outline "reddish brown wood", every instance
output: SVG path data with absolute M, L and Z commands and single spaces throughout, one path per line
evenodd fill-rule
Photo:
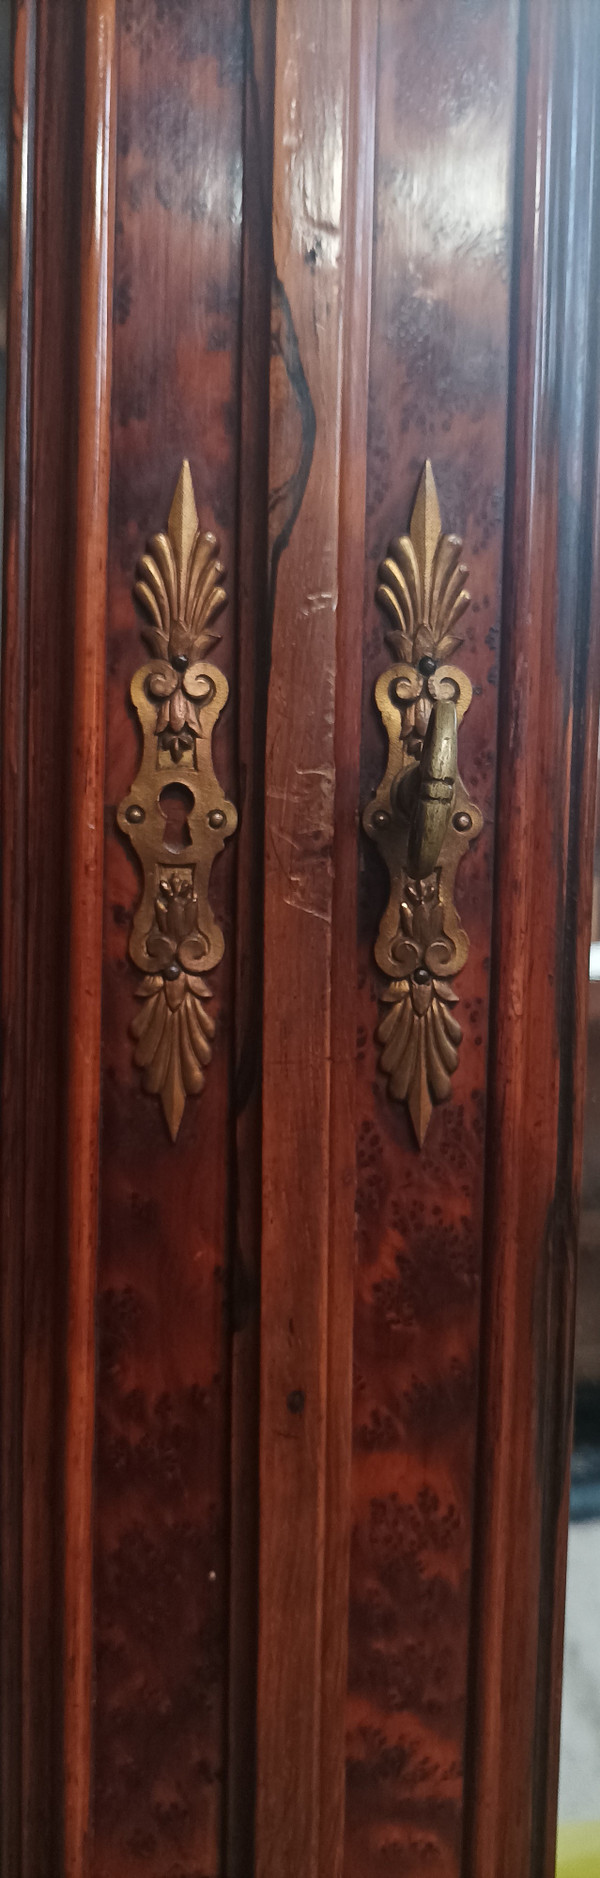
M 106 572 L 107 565 L 112 333 L 112 275 L 114 234 L 115 0 L 91 0 L 86 13 L 85 105 L 82 174 L 81 304 L 78 395 L 78 467 L 74 586 L 76 626 L 73 679 L 71 871 L 72 906 L 69 981 L 68 1243 L 69 1251 L 65 1489 L 65 1773 L 64 1864 L 66 1878 L 81 1878 L 88 1861 L 91 1763 L 92 1643 L 92 1504 L 94 1423 L 95 1319 L 101 1011 Z
M 342 181 L 349 75 L 351 9 L 346 4 L 335 16 L 314 3 L 302 17 L 284 0 L 278 10 L 273 189 L 274 291 L 270 434 L 272 642 L 266 753 L 260 1493 L 260 1595 L 258 1685 L 256 1869 L 261 1878 L 273 1878 L 284 1868 L 291 1878 L 316 1878 L 319 1855 L 320 1730 L 325 1514 L 331 1023 L 331 940 L 335 787 L 334 725 L 340 532 L 339 479 L 343 254 Z
M 244 43 L 243 6 L 171 7 L 135 0 L 120 10 L 119 108 L 108 653 L 101 1199 L 97 1318 L 99 1331 L 95 1551 L 95 1825 L 91 1866 L 96 1878 L 163 1878 L 166 1871 L 212 1878 L 222 1870 L 229 1522 L 228 1435 L 229 1358 L 228 1273 L 231 1226 L 232 1068 L 235 841 L 214 867 L 210 898 L 225 935 L 225 957 L 210 979 L 218 1036 L 203 1093 L 188 1101 L 175 1145 L 168 1136 L 159 1102 L 143 1091 L 129 1033 L 138 979 L 126 949 L 140 886 L 129 848 L 118 835 L 114 813 L 139 764 L 138 732 L 129 703 L 129 681 L 145 654 L 132 589 L 137 558 L 154 531 L 164 527 L 183 457 L 189 457 L 201 523 L 218 535 L 230 601 L 215 658 L 229 678 L 231 701 L 214 737 L 214 768 L 232 800 L 240 800 L 235 767 L 235 641 L 238 351 L 241 262 L 241 170 Z
M 309 6 L 123 0 L 118 10 L 117 274 L 111 314 L 107 104 L 109 0 L 24 0 L 17 7 L 3 700 L 4 1062 L 2 1370 L 4 1624 L 1 1878 L 224 1878 L 388 1878 L 508 1878 L 551 1878 L 555 1789 L 585 938 L 597 689 L 590 631 L 596 422 L 597 166 L 593 127 L 600 48 L 593 0 L 532 0 L 518 135 L 517 205 L 523 204 L 516 375 L 507 387 L 517 0 L 385 0 Z M 458 985 L 465 1035 L 451 1103 L 435 1115 L 422 1156 L 377 1067 L 374 941 L 386 889 L 375 851 L 357 836 L 359 812 L 380 777 L 383 751 L 371 693 L 387 656 L 373 596 L 378 559 L 407 518 L 425 455 L 433 459 L 445 526 L 463 532 L 473 594 L 464 657 L 476 693 L 461 735 L 461 770 L 486 816 L 485 833 L 462 867 L 457 892 L 472 951 Z M 190 457 L 202 523 L 219 534 L 231 601 L 218 654 L 232 691 L 213 751 L 219 778 L 242 809 L 239 836 L 216 867 L 212 889 L 227 948 L 213 985 L 218 1037 L 203 1096 L 189 1101 L 175 1147 L 131 1060 L 136 977 L 126 949 L 139 880 L 114 818 L 140 754 L 127 688 L 143 650 L 131 589 L 139 550 L 165 521 L 183 455 Z M 505 485 L 511 495 L 507 559 L 487 1227 L 482 1227 L 498 622 Z M 99 991 L 104 595 L 110 443 L 103 1011 Z M 484 1274 L 484 1355 L 477 1543 L 472 1536 L 480 1271 Z M 99 1261 L 95 1271 L 100 1016 L 103 1051 Z M 110 332 L 114 329 L 113 425 L 108 439 Z M 514 396 L 508 480 L 504 432 Z
M 269 658 L 269 503 L 268 422 L 273 256 L 272 212 L 275 9 L 252 0 L 247 13 L 245 57 L 243 234 L 243 268 L 241 313 L 240 430 L 238 522 L 238 737 L 241 819 L 237 843 L 235 1036 L 235 1215 L 232 1254 L 231 1487 L 227 1812 L 226 1868 L 231 1878 L 250 1878 L 253 1858 L 255 1771 L 258 1536 L 258 1440 L 261 1198 L 260 1188 L 263 952 L 265 751 Z
M 24 980 L 27 1005 L 24 1261 L 23 1492 L 23 1594 L 22 1873 L 34 1875 L 44 1863 L 62 1864 L 64 1762 L 62 1716 L 63 1511 L 66 1243 L 64 1202 L 66 1181 L 66 1056 L 70 904 L 69 799 L 74 621 L 73 606 L 73 552 L 76 491 L 77 411 L 72 397 L 74 340 L 80 319 L 81 157 L 84 99 L 82 34 L 68 2 L 38 6 L 35 145 L 34 266 L 32 325 L 31 475 L 29 525 L 28 820 L 24 849 L 27 855 L 27 944 Z
M 474 1645 L 465 1872 L 472 1878 L 551 1878 L 554 1868 L 565 1556 L 568 1507 L 576 1234 L 580 1166 L 598 709 L 598 458 L 599 432 L 597 308 L 600 255 L 598 239 L 600 20 L 589 4 L 548 8 L 533 1 L 524 45 L 523 166 L 519 176 L 521 219 L 512 416 L 501 711 L 494 975 L 477 1547 L 473 1613 Z
M 62 1207 L 65 1148 L 64 1059 L 69 918 L 67 780 L 70 745 L 74 461 L 73 346 L 78 327 L 79 188 L 82 100 L 81 45 L 69 0 L 19 9 L 15 20 L 11 256 L 6 464 L 7 531 L 4 573 L 2 778 L 3 856 L 6 870 L 3 909 L 4 1086 L 2 1136 L 2 1290 L 3 1568 L 16 1571 L 14 1591 L 3 1585 L 3 1776 L 1 1869 L 29 1878 L 49 1864 L 61 1868 L 62 1799 L 61 1638 L 62 1379 L 64 1374 L 64 1222 Z
M 378 1878 L 390 1869 L 457 1878 L 461 1855 L 463 1751 L 467 1682 L 482 1215 L 496 699 L 496 662 L 500 606 L 512 220 L 511 177 L 515 97 L 516 7 L 416 0 L 401 8 L 381 0 L 377 96 L 376 223 L 369 398 L 362 803 L 373 793 L 382 775 L 384 749 L 372 692 L 386 661 L 384 622 L 374 603 L 377 568 L 391 538 L 407 525 L 424 459 L 433 461 L 444 528 L 463 536 L 472 602 L 459 659 L 476 690 L 460 734 L 460 766 L 467 788 L 484 811 L 485 830 L 457 876 L 457 901 L 472 949 L 457 984 L 464 1035 L 450 1102 L 433 1113 L 424 1148 L 419 1154 L 405 1109 L 388 1097 L 374 1040 L 381 986 L 372 950 L 388 884 L 368 841 L 360 856 L 357 1147 L 358 1260 L 354 1334 L 354 1427 L 345 1878 Z
M 335 870 L 332 903 L 331 990 L 332 1063 L 329 1155 L 329 1276 L 327 1318 L 327 1375 L 326 1484 L 320 1756 L 319 1878 L 340 1878 L 344 1857 L 346 1692 L 347 1684 L 350 1509 L 352 1354 L 356 1241 L 356 1040 L 348 1009 L 348 986 L 356 976 L 357 890 L 357 819 L 360 797 L 360 753 L 369 360 L 372 276 L 374 166 L 378 8 L 369 0 L 357 0 L 353 7 L 345 177 L 343 331 L 335 718 Z
M 26 743 L 29 457 L 27 447 L 31 399 L 32 140 L 34 116 L 36 10 L 32 0 L 23 0 L 15 15 L 11 165 L 10 283 L 9 287 L 3 595 L 2 767 L 2 907 L 11 906 L 11 918 L 2 923 L 2 1310 L 2 1595 L 1 1672 L 2 1714 L 14 1717 L 11 1731 L 3 1730 L 0 1826 L 3 1869 L 19 1869 L 21 1836 L 20 1739 L 21 1735 L 22 1533 L 23 1217 L 26 1089 L 23 1074 L 26 1034 L 26 999 L 14 994 L 26 945 Z

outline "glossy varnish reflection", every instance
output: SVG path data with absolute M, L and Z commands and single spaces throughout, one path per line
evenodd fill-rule
M 36 10 L 32 0 L 24 0 L 16 10 L 13 77 L 14 118 L 12 125 L 11 275 L 8 316 L 11 369 L 8 379 L 3 566 L 2 801 L 2 904 L 12 906 L 12 919 L 2 929 L 2 1263 L 2 1603 L 4 1614 L 0 1657 L 3 1715 L 14 1713 L 21 1722 L 22 1637 L 27 1623 L 22 1601 L 23 1546 L 22 1519 L 23 1312 L 25 1103 L 26 1095 L 23 1073 L 27 1027 L 27 999 L 14 995 L 26 943 L 26 909 L 25 902 L 27 803 L 26 781 L 28 646 L 28 592 L 27 567 L 29 455 L 23 441 L 29 434 L 31 411 L 30 367 L 33 206 L 31 141 L 34 121 Z M 20 1726 L 3 1731 L 0 1825 L 3 1865 L 19 1866 L 21 1834 Z
M 79 1878 L 88 1847 L 91 1773 L 92 1643 L 92 1504 L 95 1433 L 95 1339 L 102 960 L 102 906 L 106 587 L 110 461 L 115 114 L 115 0 L 92 0 L 86 20 L 85 108 L 82 165 L 81 300 L 78 396 L 78 449 L 74 595 L 77 626 L 74 649 L 71 784 L 71 904 L 67 1144 L 69 1173 L 67 1207 L 69 1269 L 67 1339 L 65 1492 L 65 1783 L 64 1878 Z
M 113 65 L 111 0 L 21 0 L 16 15 L 3 710 L 2 1782 L 0 1878 L 437 1878 L 550 1878 L 558 1708 L 580 1047 L 597 694 L 590 645 L 596 456 L 596 94 L 600 57 L 595 0 L 530 1 L 499 0 L 344 0 L 342 7 L 288 0 L 118 0 Z M 373 957 L 387 880 L 359 819 L 381 776 L 384 750 L 372 693 L 388 658 L 374 597 L 381 555 L 408 522 L 424 461 L 432 459 L 444 523 L 462 535 L 472 598 L 461 656 L 475 692 L 461 732 L 461 774 L 484 813 L 484 831 L 456 874 L 457 909 L 472 944 L 458 982 L 465 1032 L 450 1100 L 435 1109 L 421 1156 L 403 1108 L 389 1100 L 375 1039 L 382 982 Z M 219 537 L 229 599 L 218 656 L 230 693 L 212 743 L 216 776 L 241 813 L 237 839 L 215 863 L 210 890 L 226 953 L 211 977 L 216 1034 L 207 1088 L 187 1105 L 174 1143 L 131 1058 L 138 979 L 127 950 L 142 881 L 115 819 L 141 755 L 128 688 L 143 651 L 132 587 L 139 553 L 167 516 L 183 458 L 189 458 L 201 524 Z M 486 1076 L 497 746 L 500 756 L 491 1075 Z M 111 301 L 110 95 L 117 129 L 114 292 Z M 507 427 L 511 498 L 501 607 Z M 476 1463 L 481 1288 L 484 1300 L 480 1448 Z
M 230 1878 L 246 1878 L 253 1840 L 256 1763 L 255 1751 L 257 1634 L 259 1333 L 260 1311 L 262 983 L 264 889 L 264 765 L 270 641 L 269 566 L 269 441 L 266 417 L 269 399 L 273 257 L 272 198 L 275 9 L 253 0 L 247 15 L 245 74 L 243 213 L 243 268 L 241 317 L 238 542 L 238 654 L 237 714 L 241 816 L 236 842 L 235 1122 L 236 1132 L 235 1214 L 232 1249 L 231 1487 L 227 1817 L 225 1861 Z
M 599 402 L 597 308 L 599 272 L 600 169 L 597 143 L 600 67 L 600 17 L 588 0 L 576 5 L 533 5 L 523 55 L 521 214 L 515 365 L 511 402 L 504 653 L 501 690 L 498 833 L 481 1415 L 473 1618 L 473 1680 L 468 1741 L 468 1795 L 465 1870 L 469 1878 L 551 1878 L 554 1872 L 564 1588 L 568 1508 L 576 1239 L 580 1173 L 598 709 L 598 494 Z
M 365 551 L 369 356 L 373 247 L 373 211 L 378 11 L 369 0 L 359 0 L 353 9 L 349 98 L 348 149 L 345 174 L 344 256 L 345 260 L 343 372 L 341 414 L 339 601 L 338 609 L 335 738 L 335 887 L 332 910 L 332 1072 L 330 1137 L 329 1281 L 327 1331 L 326 1533 L 324 1570 L 319 1878 L 339 1878 L 344 1863 L 346 1693 L 348 1668 L 348 1605 L 351 1508 L 352 1360 L 356 1242 L 356 1083 L 354 1026 L 348 1022 L 348 985 L 350 970 L 356 973 L 357 890 L 357 807 L 360 791 L 361 676 L 364 620 L 362 586 Z
M 68 811 L 73 653 L 72 579 L 76 475 L 77 408 L 72 394 L 81 312 L 79 282 L 81 159 L 84 96 L 83 45 L 69 0 L 48 6 L 27 1 L 14 9 L 5 543 L 2 651 L 3 979 L 2 1220 L 2 1776 L 0 1869 L 31 1878 L 42 1868 L 63 1869 L 64 1769 L 62 1623 L 64 1588 L 62 1529 L 64 1478 L 65 1267 L 64 1188 L 66 1121 L 65 1080 L 71 848 Z

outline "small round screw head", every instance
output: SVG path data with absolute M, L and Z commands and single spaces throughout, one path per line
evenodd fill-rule
M 139 805 L 133 803 L 126 812 L 126 819 L 129 824 L 141 824 L 145 819 L 145 810 Z
M 208 818 L 209 826 L 213 829 L 219 829 L 225 824 L 226 818 L 224 811 L 217 809 L 210 811 Z
M 383 828 L 388 825 L 390 818 L 389 813 L 384 810 L 378 810 L 373 817 L 373 825 L 379 828 Z
M 437 668 L 437 661 L 429 655 L 425 655 L 419 660 L 418 667 L 419 672 L 424 676 L 428 677 L 433 675 Z
M 413 975 L 415 983 L 419 985 L 425 985 L 429 983 L 431 979 L 431 974 L 427 968 L 423 966 L 415 970 Z
M 185 672 L 188 666 L 188 659 L 186 655 L 182 654 L 173 655 L 172 664 L 175 670 L 179 673 Z
M 453 818 L 453 826 L 460 832 L 468 832 L 472 826 L 472 820 L 470 815 L 465 812 L 458 812 Z
M 175 981 L 181 974 L 182 969 L 177 960 L 173 959 L 163 971 L 163 977 L 169 981 Z

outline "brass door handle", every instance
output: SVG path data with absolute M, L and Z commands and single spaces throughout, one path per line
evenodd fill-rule
M 421 477 L 408 534 L 393 541 L 379 572 L 377 599 L 389 618 L 387 637 L 397 662 L 379 677 L 374 695 L 389 740 L 385 774 L 362 819 L 365 830 L 376 843 L 389 875 L 389 896 L 375 945 L 375 960 L 389 982 L 382 995 L 385 1011 L 377 1031 L 381 1064 L 391 1098 L 407 1102 L 419 1145 L 423 1146 L 434 1103 L 449 1097 L 462 1034 L 455 1013 L 458 998 L 452 982 L 466 961 L 470 944 L 454 907 L 454 881 L 458 863 L 482 827 L 482 814 L 465 789 L 457 767 L 458 730 L 473 698 L 468 675 L 449 661 L 462 641 L 458 625 L 469 604 L 459 538 L 443 534 L 432 465 L 426 464 Z
M 448 827 L 455 797 L 457 769 L 457 712 L 454 702 L 441 700 L 433 708 L 424 740 L 420 762 L 399 779 L 392 793 L 392 805 L 409 817 L 409 828 L 407 858 L 409 874 L 418 881 L 432 874 L 438 861 Z

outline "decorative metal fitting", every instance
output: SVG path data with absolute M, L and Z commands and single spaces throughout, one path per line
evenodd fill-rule
M 237 826 L 237 812 L 216 781 L 212 760 L 212 732 L 229 696 L 225 675 L 204 658 L 220 637 L 213 624 L 227 602 L 215 536 L 200 529 L 188 461 L 183 463 L 166 531 L 155 536 L 138 566 L 134 594 L 151 621 L 144 634 L 154 655 L 132 678 L 131 695 L 143 732 L 143 757 L 134 785 L 118 807 L 118 825 L 134 846 L 143 874 L 143 894 L 134 919 L 129 945 L 130 956 L 144 976 L 136 994 L 144 1003 L 130 1026 L 136 1045 L 133 1060 L 143 1072 L 144 1089 L 160 1096 L 171 1138 L 176 1140 L 187 1096 L 202 1091 L 216 1027 L 205 1005 L 211 996 L 204 976 L 220 962 L 225 943 L 207 898 L 213 861 Z
M 472 700 L 472 687 L 464 672 L 447 661 L 463 642 L 457 628 L 471 600 L 463 584 L 468 571 L 461 561 L 462 541 L 443 532 L 432 466 L 427 461 L 421 476 L 408 535 L 394 541 L 380 569 L 376 597 L 392 625 L 385 635 L 399 661 L 379 678 L 374 696 L 388 735 L 388 758 L 384 780 L 363 815 L 363 826 L 377 845 L 390 875 L 390 893 L 375 948 L 376 963 L 392 981 L 382 1000 L 389 1008 L 376 1031 L 390 1096 L 407 1102 L 419 1146 L 423 1146 L 434 1103 L 448 1099 L 463 1032 L 452 1009 L 459 1002 L 452 982 L 467 960 L 469 942 L 452 903 L 456 870 L 465 850 L 481 831 L 484 818 L 468 796 L 457 769 L 457 730 Z

